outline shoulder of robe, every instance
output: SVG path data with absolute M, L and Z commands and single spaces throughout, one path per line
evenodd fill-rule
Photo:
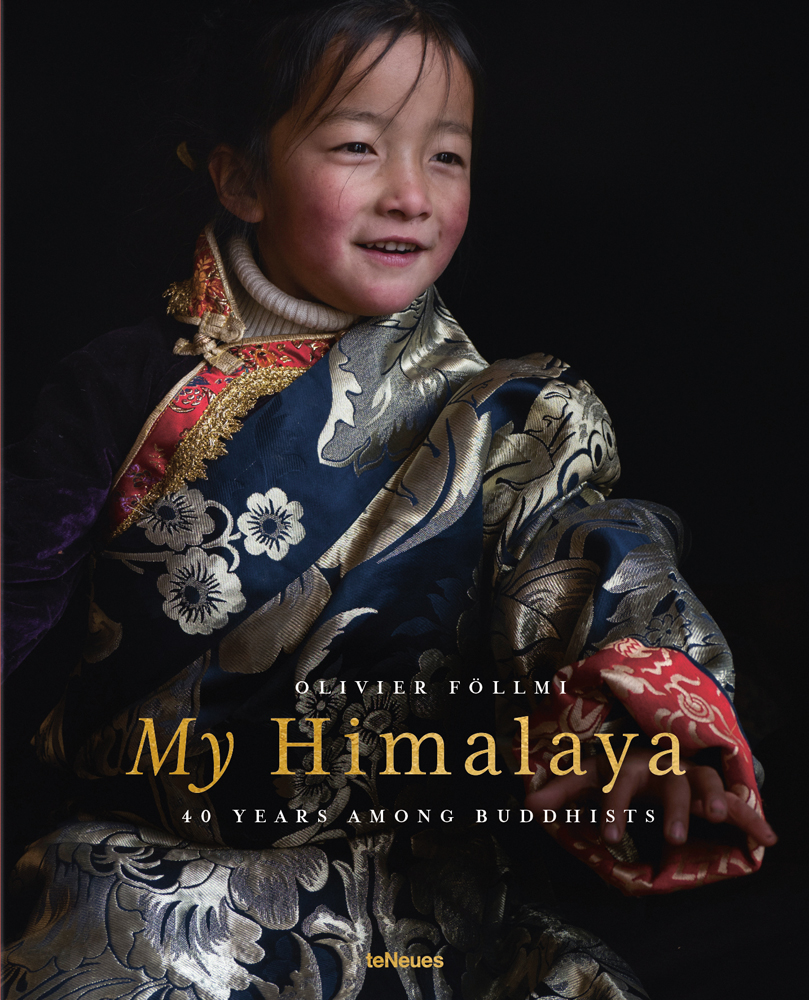
M 483 390 L 486 395 L 506 389 L 512 384 L 521 391 L 523 403 L 528 409 L 545 407 L 554 412 L 563 411 L 570 418 L 576 417 L 586 423 L 602 425 L 605 420 L 612 425 L 605 407 L 588 382 L 573 368 L 557 357 L 541 353 L 534 353 L 520 358 L 497 360 L 472 377 L 466 384 L 486 384 Z M 519 397 L 516 392 L 514 398 L 516 403 Z
M 620 469 L 614 432 L 608 412 L 589 384 L 572 368 L 556 357 L 538 353 L 519 358 L 498 360 L 479 373 L 466 385 L 477 401 L 485 395 L 492 396 L 492 438 L 487 474 L 497 473 L 510 480 L 516 477 L 523 484 L 545 480 L 545 490 L 557 479 L 553 492 L 563 494 L 587 482 L 607 492 L 619 477 Z

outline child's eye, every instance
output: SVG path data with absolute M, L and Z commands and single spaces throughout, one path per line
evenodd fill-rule
M 435 155 L 433 159 L 439 163 L 451 165 L 452 164 L 462 164 L 462 160 L 461 157 L 454 153 L 448 152 L 442 152 Z
M 339 149 L 346 152 L 359 155 L 368 155 L 372 150 L 368 144 L 361 142 L 352 142 L 342 145 Z

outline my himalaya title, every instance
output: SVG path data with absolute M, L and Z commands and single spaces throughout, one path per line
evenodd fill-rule
M 431 732 L 418 737 L 412 732 L 378 734 L 385 744 L 385 767 L 378 775 L 451 775 L 445 764 L 445 743 L 440 733 Z M 175 769 L 169 773 L 176 776 L 191 775 L 186 766 L 188 728 L 197 719 L 183 718 L 162 753 L 158 745 L 153 718 L 139 718 L 144 727 L 133 767 L 127 775 L 142 775 L 141 760 L 148 745 L 153 773 L 158 774 L 166 762 L 173 747 L 177 744 Z M 269 719 L 278 725 L 278 768 L 270 774 L 289 776 L 296 774 L 288 767 L 288 749 L 292 747 L 310 749 L 313 755 L 312 768 L 305 774 L 321 776 L 330 774 L 322 765 L 322 729 L 331 720 L 327 717 L 305 719 L 313 728 L 313 740 L 295 741 L 289 739 L 288 726 L 299 721 L 291 716 Z M 464 768 L 469 775 L 500 774 L 501 770 L 496 766 L 496 743 L 491 733 L 477 732 L 467 738 L 467 745 L 480 747 L 466 757 Z M 606 793 L 612 790 L 631 744 L 640 733 L 596 733 L 613 774 L 601 790 Z M 575 733 L 563 732 L 553 736 L 552 743 L 556 747 L 564 740 L 572 744 L 552 757 L 549 763 L 551 773 L 560 776 L 570 773 L 583 774 L 581 740 Z M 212 733 L 202 733 L 200 738 L 209 742 L 212 759 L 212 780 L 204 787 L 189 782 L 188 791 L 200 794 L 209 791 L 225 773 L 233 757 L 235 742 L 231 732 L 224 734 L 229 747 L 223 763 L 218 739 Z M 651 773 L 660 776 L 670 773 L 681 774 L 679 740 L 673 733 L 661 732 L 651 738 L 653 747 L 665 736 L 670 742 L 670 747 L 652 756 L 648 765 Z M 529 716 L 514 718 L 519 728 L 519 740 L 515 742 L 515 754 L 521 763 L 516 775 L 533 776 L 535 769 L 529 762 Z M 360 766 L 360 735 L 358 731 L 345 733 L 351 764 L 345 775 L 367 775 Z M 411 754 L 409 771 L 397 770 L 394 764 L 394 751 L 400 742 L 409 743 Z M 435 768 L 431 771 L 421 770 L 420 754 L 423 744 L 432 741 L 435 754 Z M 394 693 L 404 694 L 404 681 L 393 681 Z M 310 689 L 306 681 L 296 684 L 297 693 L 302 694 Z M 619 755 L 613 745 L 613 737 L 625 740 Z M 536 682 L 537 693 L 548 694 L 548 684 Z M 514 694 L 526 694 L 518 681 L 514 681 Z M 494 694 L 506 694 L 498 682 L 494 682 Z M 460 682 L 451 680 L 451 695 L 457 692 Z M 355 681 L 362 693 L 369 682 Z M 359 727 L 359 718 L 352 718 L 349 725 Z M 562 694 L 566 682 L 560 681 Z M 425 682 L 415 681 L 417 687 Z

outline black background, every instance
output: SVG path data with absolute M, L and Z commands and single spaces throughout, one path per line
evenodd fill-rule
M 439 283 L 444 299 L 482 352 L 491 359 L 544 350 L 572 363 L 594 386 L 614 418 L 624 469 L 619 494 L 664 502 L 684 516 L 694 538 L 685 573 L 728 635 L 742 670 L 738 703 L 756 750 L 769 772 L 764 798 L 783 838 L 761 876 L 708 890 L 704 898 L 667 900 L 653 927 L 638 908 L 625 910 L 628 931 L 615 943 L 644 973 L 655 997 L 753 997 L 753 981 L 782 995 L 784 971 L 769 973 L 792 925 L 789 886 L 800 862 L 795 799 L 805 798 L 805 764 L 797 761 L 797 699 L 805 693 L 803 363 L 807 312 L 799 304 L 805 285 L 805 189 L 798 181 L 794 154 L 803 128 L 797 102 L 800 33 L 780 5 L 573 0 L 463 4 L 478 33 L 490 83 L 484 139 L 473 183 L 473 216 L 461 257 Z M 202 210 L 189 193 L 189 175 L 173 155 L 183 129 L 172 110 L 196 22 L 213 3 L 64 4 L 20 1 L 4 5 L 4 305 L 5 433 L 9 440 L 23 434 L 44 379 L 59 376 L 58 358 L 109 329 L 130 325 L 163 307 L 160 294 L 170 281 L 187 277 Z M 743 955 L 748 992 L 729 985 Z M 682 956 L 682 985 L 659 971 Z M 697 909 L 715 916 L 686 932 Z M 716 923 L 729 919 L 730 937 L 716 939 Z

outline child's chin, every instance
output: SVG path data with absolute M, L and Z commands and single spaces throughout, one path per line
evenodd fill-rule
M 398 294 L 388 293 L 358 297 L 357 306 L 362 307 L 348 310 L 359 315 L 372 316 L 388 315 L 405 310 L 424 290 L 406 290 Z

